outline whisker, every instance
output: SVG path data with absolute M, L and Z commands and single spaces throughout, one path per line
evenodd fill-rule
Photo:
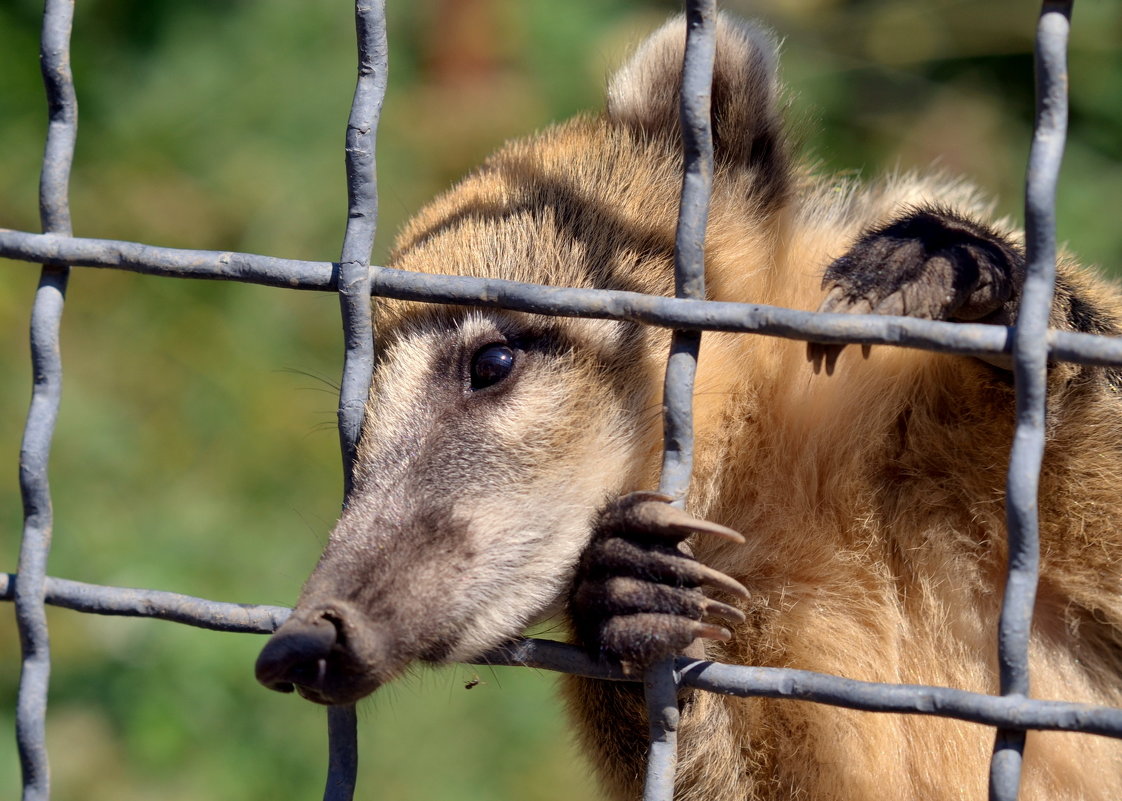
M 341 388 L 339 383 L 319 374 L 306 370 L 298 368 L 285 367 L 274 370 L 274 372 L 297 375 L 312 379 L 321 383 L 331 390 L 334 394 L 338 394 Z M 302 389 L 315 389 L 319 391 L 328 391 L 318 386 L 314 388 L 306 387 Z

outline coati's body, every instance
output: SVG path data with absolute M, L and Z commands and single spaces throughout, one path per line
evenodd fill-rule
M 354 494 L 292 619 L 258 663 L 263 682 L 326 702 L 353 701 L 392 677 L 411 661 L 470 660 L 571 600 L 570 613 L 583 646 L 639 661 L 687 641 L 699 617 L 650 592 L 650 572 L 606 563 L 604 506 L 621 494 L 657 485 L 660 387 L 668 334 L 626 323 L 565 319 L 379 300 L 379 358 Z M 1009 374 L 973 359 L 883 347 L 846 350 L 829 376 L 812 369 L 804 343 L 765 337 L 706 333 L 695 396 L 696 458 L 689 512 L 744 533 L 746 544 L 693 540 L 696 559 L 747 586 L 749 600 L 720 593 L 744 612 L 727 642 L 706 643 L 709 658 L 741 664 L 794 667 L 865 680 L 996 691 L 995 631 L 1005 567 L 1004 481 L 1011 440 L 1013 397 Z M 866 186 L 813 174 L 790 162 L 779 121 L 770 42 L 760 33 L 722 20 L 714 91 L 717 161 L 706 249 L 708 297 L 815 310 L 833 286 L 831 309 L 1003 322 L 1015 314 L 1024 264 L 1011 230 L 983 224 L 989 210 L 968 186 L 941 178 L 895 176 Z M 681 167 L 675 97 L 682 36 L 680 20 L 654 36 L 612 84 L 607 114 L 568 122 L 502 149 L 479 170 L 421 212 L 400 237 L 391 265 L 402 269 L 672 295 L 672 256 Z M 681 799 L 983 799 L 993 731 L 939 718 L 862 713 L 812 704 L 691 693 L 684 701 L 678 791 Z M 1122 409 L 1114 380 L 1102 369 L 1060 365 L 1050 368 L 1048 439 L 1040 492 L 1042 572 L 1032 645 L 1033 695 L 1122 705 Z M 637 798 L 647 742 L 640 692 L 632 685 L 569 679 L 566 694 L 612 797 Z M 1086 734 L 1029 734 L 1023 799 L 1122 798 L 1122 745 Z M 1052 320 L 1058 328 L 1117 333 L 1116 291 L 1065 261 Z M 697 582 L 668 580 L 666 591 L 698 600 Z M 312 642 L 318 673 L 296 662 Z M 656 622 L 648 638 L 635 621 Z

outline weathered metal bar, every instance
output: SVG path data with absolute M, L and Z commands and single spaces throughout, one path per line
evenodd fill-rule
M 1089 365 L 1106 366 L 1118 365 L 1114 357 L 1122 351 L 1122 339 L 1050 329 L 1047 337 L 1049 362 L 1071 362 Z
M 1047 384 L 1047 326 L 1053 298 L 1056 271 L 1055 196 L 1066 133 L 1067 109 L 1066 49 L 1072 3 L 1045 0 L 1036 35 L 1036 117 L 1026 180 L 1026 274 L 1013 340 L 1014 381 L 1016 396 L 1016 422 L 1007 483 L 1008 572 L 999 624 L 998 657 L 1001 695 L 1015 698 L 1029 697 L 1029 644 L 1039 571 L 1038 486 L 1044 451 Z M 993 801 L 1015 801 L 1018 792 L 1026 733 L 1023 729 L 1002 728 L 997 731 L 990 775 L 990 796 Z
M 375 153 L 375 138 L 387 83 L 388 59 L 384 0 L 356 0 L 357 80 L 346 131 L 346 162 L 348 197 L 348 218 L 338 272 L 338 289 L 345 344 L 344 366 L 340 386 L 338 421 L 344 480 L 344 506 L 352 490 L 354 465 L 373 371 L 374 354 L 370 259 L 376 230 L 378 206 Z M 354 794 L 358 767 L 357 718 L 353 704 L 328 709 L 329 764 L 324 794 L 325 801 L 350 801 Z
M 981 694 L 945 687 L 867 682 L 803 670 L 732 665 L 679 657 L 674 662 L 680 685 L 717 693 L 745 697 L 761 697 L 826 704 L 869 712 L 918 714 L 947 717 L 983 725 L 1013 728 L 1079 732 L 1122 739 L 1122 709 L 1061 701 Z M 487 654 L 477 664 L 496 665 L 523 665 L 607 680 L 633 681 L 617 665 L 589 660 L 579 648 L 552 641 L 523 640 Z
M 354 705 L 328 707 L 327 711 L 328 727 L 328 768 L 324 794 L 324 801 L 350 801 L 353 797 L 357 781 L 358 761 L 357 728 L 357 713 Z
M 864 682 L 808 671 L 728 665 L 679 657 L 674 661 L 682 685 L 729 695 L 754 696 L 820 703 L 873 712 L 911 713 L 950 717 L 983 725 L 1077 732 L 1122 738 L 1122 709 L 1040 699 L 1029 700 L 973 693 L 945 687 Z M 291 611 L 284 607 L 223 603 L 162 591 L 96 585 L 48 577 L 45 603 L 85 613 L 156 618 L 218 631 L 267 634 L 277 629 Z M 523 666 L 607 680 L 636 681 L 616 663 L 592 660 L 583 649 L 551 640 L 523 639 L 492 651 L 475 662 L 484 666 Z M 12 601 L 16 576 L 0 572 L 0 601 Z
M 680 658 L 677 663 L 683 685 L 725 694 L 809 701 L 871 712 L 892 712 L 941 716 L 986 725 L 1013 728 L 1083 732 L 1122 739 L 1122 709 L 1067 702 L 981 694 L 945 687 L 863 682 L 832 675 L 791 669 L 751 667 L 696 661 Z
M 387 82 L 388 60 L 384 0 L 356 0 L 355 11 L 358 52 L 358 77 L 346 133 L 346 160 L 348 195 L 348 218 L 340 262 L 338 289 L 344 330 L 345 352 L 338 416 L 345 481 L 345 496 L 350 493 L 352 469 L 373 371 L 373 343 L 370 260 L 376 229 L 378 206 L 375 155 L 375 138 Z
M 474 664 L 490 666 L 524 666 L 606 680 L 634 682 L 638 680 L 634 672 L 626 672 L 619 663 L 592 659 L 583 648 L 551 640 L 526 638 L 520 639 L 495 649 L 476 660 Z
M 628 320 L 655 326 L 685 329 L 759 333 L 806 341 L 884 344 L 933 349 L 973 356 L 1010 352 L 1010 329 L 990 325 L 938 322 L 914 318 L 873 315 L 821 314 L 758 304 L 662 297 L 626 291 L 547 287 L 502 280 L 440 276 L 376 267 L 373 276 L 374 293 L 381 296 L 432 303 L 453 303 L 502 308 L 546 315 Z
M 704 240 L 707 225 L 713 173 L 713 143 L 710 114 L 712 81 L 716 39 L 716 0 L 687 0 L 685 7 L 685 38 L 680 95 L 680 114 L 683 155 L 683 179 L 675 242 L 675 293 L 678 298 L 705 300 Z M 672 503 L 684 508 L 693 468 L 693 390 L 702 332 L 691 329 L 675 329 L 672 334 L 663 389 L 663 455 L 659 491 L 675 499 Z M 650 665 L 643 676 L 650 739 L 643 796 L 644 801 L 669 801 L 673 798 L 678 755 L 677 734 L 679 721 L 678 686 L 672 658 Z
M 336 291 L 338 265 L 331 262 L 319 262 L 285 259 L 246 253 L 167 248 L 126 241 L 97 239 L 33 233 L 0 228 L 0 257 L 46 264 L 118 269 L 152 276 L 234 281 L 295 289 Z
M 273 632 L 290 614 L 291 609 L 275 606 L 223 603 L 171 592 L 144 589 L 98 585 L 52 577 L 46 577 L 44 599 L 46 604 L 81 612 L 105 615 L 154 618 L 218 631 L 267 634 Z M 0 601 L 13 601 L 19 579 L 18 574 L 0 573 Z
M 49 776 L 45 738 L 45 719 L 50 667 L 49 641 L 44 601 L 46 568 L 53 526 L 53 517 L 48 479 L 49 451 L 57 415 L 61 386 L 61 366 L 56 344 L 66 285 L 66 271 L 45 267 L 36 293 L 31 322 L 32 357 L 34 374 L 32 397 L 20 452 L 20 482 L 24 513 L 24 527 L 17 568 L 22 578 L 13 591 L 22 651 L 22 662 L 18 696 L 16 728 L 24 786 L 24 801 L 45 801 L 49 796 Z
M 30 324 L 30 344 L 33 375 L 32 395 L 20 453 L 19 471 L 24 520 L 18 567 L 21 578 L 14 590 L 15 611 L 21 641 L 22 661 L 17 704 L 16 731 L 22 773 L 24 801 L 46 801 L 49 797 L 49 766 L 45 738 L 45 724 L 50 668 L 49 639 L 45 607 L 46 569 L 53 527 L 53 516 L 48 476 L 50 449 L 61 396 L 62 370 L 59 341 L 59 331 L 69 273 L 67 265 L 44 265 L 35 295 Z M 44 232 L 71 235 L 71 224 L 68 199 L 68 186 L 77 133 L 77 104 L 70 67 L 69 45 L 74 13 L 74 0 L 46 0 L 44 11 L 40 48 L 41 67 L 48 106 L 48 128 L 39 189 L 40 217 Z
M 631 292 L 542 286 L 511 281 L 407 272 L 384 267 L 372 267 L 372 293 L 379 296 L 437 304 L 447 303 L 502 308 L 546 315 L 628 320 L 663 327 L 763 334 L 791 339 L 909 347 L 972 356 L 1012 353 L 1012 329 L 993 325 L 928 321 L 914 318 L 873 315 L 818 314 L 764 305 L 658 297 Z M 88 267 L 114 268 L 167 277 L 228 280 L 287 288 L 335 291 L 337 264 L 282 259 L 243 253 L 158 248 L 137 243 L 43 235 L 0 229 L 0 257 Z M 1122 339 L 1073 332 L 1049 330 L 1049 359 L 1103 366 L 1122 366 Z

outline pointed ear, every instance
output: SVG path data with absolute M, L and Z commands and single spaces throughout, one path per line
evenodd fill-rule
M 758 184 L 767 196 L 781 194 L 786 184 L 787 162 L 776 73 L 777 42 L 769 31 L 720 13 L 716 26 L 716 41 L 711 104 L 716 165 L 758 170 Z M 609 82 L 607 110 L 608 119 L 648 137 L 666 137 L 680 143 L 679 98 L 686 28 L 684 16 L 673 18 L 641 44 L 629 61 Z

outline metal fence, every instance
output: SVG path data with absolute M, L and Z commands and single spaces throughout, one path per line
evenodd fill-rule
M 346 352 L 339 408 L 339 428 L 347 490 L 374 359 L 369 296 L 506 308 L 542 314 L 628 320 L 674 329 L 666 376 L 665 454 L 660 492 L 682 499 L 689 482 L 692 451 L 691 396 L 701 331 L 731 331 L 824 342 L 897 345 L 972 356 L 1011 354 L 1015 365 L 1016 429 L 1007 485 L 1009 571 L 999 628 L 1000 695 L 991 696 L 942 687 L 877 684 L 799 670 L 725 665 L 680 657 L 652 667 L 645 676 L 651 725 L 651 745 L 645 799 L 655 801 L 673 797 L 678 689 L 681 685 L 718 693 L 809 701 L 867 711 L 939 715 L 997 727 L 991 774 L 991 799 L 1016 798 L 1026 731 L 1030 729 L 1077 731 L 1122 738 L 1122 709 L 1029 699 L 1028 644 L 1038 571 L 1036 492 L 1043 450 L 1046 367 L 1048 360 L 1122 366 L 1122 341 L 1046 329 L 1055 275 L 1054 197 L 1066 126 L 1066 50 L 1072 2 L 1044 1 L 1037 34 L 1037 115 L 1026 186 L 1026 237 L 1028 268 L 1018 322 L 1014 328 L 877 316 L 814 314 L 760 305 L 705 301 L 702 250 L 712 172 L 709 90 L 714 48 L 715 2 L 687 1 L 688 32 L 682 98 L 685 169 L 676 251 L 677 298 L 653 297 L 630 292 L 547 287 L 497 280 L 407 273 L 369 264 L 377 215 L 373 143 L 387 75 L 384 0 L 357 1 L 358 79 L 346 139 L 349 216 L 341 257 L 336 263 L 299 261 L 246 254 L 159 248 L 130 242 L 72 237 L 66 192 L 76 138 L 77 110 L 68 49 L 75 0 L 46 0 L 40 53 L 50 115 L 40 189 L 42 234 L 0 229 L 0 256 L 43 264 L 31 320 L 33 395 L 20 456 L 20 479 L 25 521 L 17 574 L 0 574 L 0 600 L 14 601 L 23 655 L 16 726 L 26 801 L 44 801 L 50 796 L 44 732 L 49 669 L 45 603 L 96 614 L 153 617 L 221 631 L 269 633 L 288 616 L 288 608 L 226 604 L 166 592 L 85 584 L 45 575 L 52 525 L 47 462 L 61 390 L 59 326 L 71 266 L 113 268 L 160 276 L 233 280 L 281 287 L 339 292 Z M 612 680 L 626 680 L 618 665 L 593 661 L 580 650 L 557 642 L 522 640 L 488 655 L 488 664 L 526 665 Z M 325 799 L 349 799 L 353 795 L 357 760 L 354 707 L 329 709 L 330 760 Z

